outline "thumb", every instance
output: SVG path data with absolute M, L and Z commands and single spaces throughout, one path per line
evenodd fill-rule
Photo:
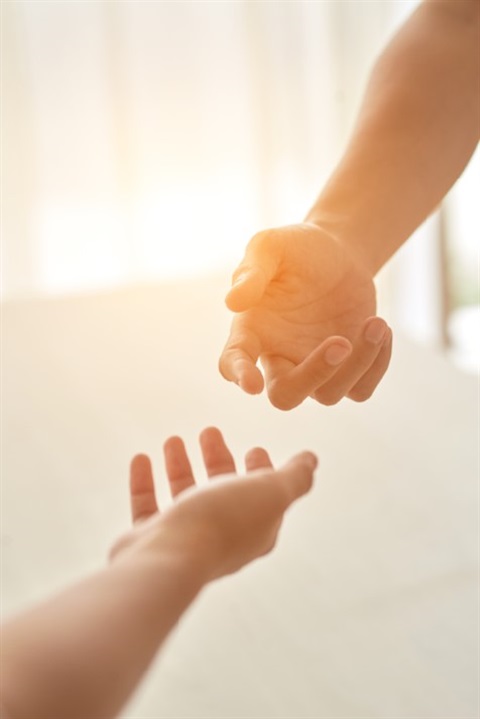
M 256 235 L 249 243 L 243 260 L 234 273 L 232 286 L 226 297 L 227 308 L 235 312 L 242 312 L 254 306 L 260 302 L 268 285 L 277 272 L 280 263 L 279 244 L 274 231 L 266 231 Z
M 316 455 L 311 452 L 303 452 L 291 458 L 278 472 L 279 477 L 285 489 L 287 506 L 291 504 L 312 489 L 314 473 L 318 463 Z

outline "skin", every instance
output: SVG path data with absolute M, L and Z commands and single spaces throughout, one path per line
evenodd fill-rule
M 435 208 L 465 168 L 480 137 L 480 64 L 477 59 L 480 42 L 480 2 L 476 0 L 429 0 L 416 10 L 388 45 L 374 66 L 357 121 L 344 155 L 303 223 L 261 232 L 250 240 L 226 298 L 227 305 L 236 315 L 218 366 L 222 375 L 253 395 L 266 388 L 271 404 L 282 410 L 292 409 L 309 397 L 328 406 L 346 397 L 360 402 L 369 399 L 388 368 L 392 347 L 392 331 L 376 313 L 374 276 Z M 256 366 L 260 360 L 264 373 Z
M 205 487 L 197 487 L 183 442 L 179 437 L 171 437 L 164 445 L 165 466 L 173 502 L 163 513 L 158 509 L 151 463 L 146 455 L 137 455 L 130 465 L 130 496 L 133 527 L 112 546 L 109 566 L 9 621 L 2 628 L 1 656 L 2 668 L 1 702 L 10 719 L 83 719 L 94 717 L 109 719 L 117 716 L 139 683 L 164 641 L 191 603 L 210 581 L 237 571 L 250 562 L 265 555 L 273 548 L 285 513 L 291 504 L 310 490 L 317 461 L 313 454 L 304 452 L 294 457 L 281 468 L 275 471 L 267 453 L 263 448 L 254 448 L 245 456 L 246 474 L 237 477 L 233 458 L 218 429 L 209 427 L 201 433 L 200 442 L 207 474 L 212 481 Z

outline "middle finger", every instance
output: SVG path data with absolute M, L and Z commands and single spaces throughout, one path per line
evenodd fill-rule
M 205 467 L 209 478 L 220 475 L 225 474 L 235 473 L 236 469 L 233 457 L 225 443 L 221 433 L 216 427 L 210 427 L 203 430 L 199 437 Z

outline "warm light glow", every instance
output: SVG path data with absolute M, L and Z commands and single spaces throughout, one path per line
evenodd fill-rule
M 249 198 L 248 186 L 213 182 L 202 187 L 164 186 L 146 193 L 128 205 L 112 204 L 44 204 L 36 214 L 34 235 L 40 288 L 48 293 L 65 292 L 111 286 L 128 281 L 155 279 L 169 280 L 211 271 L 238 262 L 255 224 L 255 213 Z M 244 212 L 238 217 L 238 197 L 244 197 Z

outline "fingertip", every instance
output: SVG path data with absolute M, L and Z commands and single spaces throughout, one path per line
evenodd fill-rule
M 386 337 L 387 332 L 389 328 L 386 322 L 381 317 L 373 316 L 375 317 L 368 318 L 364 325 L 364 329 L 363 333 L 365 340 L 375 345 L 379 345 Z
M 136 453 L 132 458 L 130 462 L 130 466 L 137 465 L 145 464 L 146 463 L 150 463 L 150 459 L 148 455 L 144 453 Z
M 323 353 L 323 358 L 328 365 L 332 367 L 336 367 L 343 363 L 352 353 L 353 347 L 347 338 L 339 336 L 340 337 L 333 337 L 328 339 L 328 344 Z
M 172 449 L 176 448 L 180 448 L 184 447 L 184 443 L 182 438 L 177 435 L 172 435 L 165 440 L 163 444 L 163 449 L 164 453 Z
M 369 399 L 375 391 L 386 372 L 390 363 L 392 352 L 392 346 L 393 334 L 391 328 L 387 327 L 386 333 L 382 344 L 376 359 L 370 368 L 348 392 L 348 397 L 356 402 L 363 402 Z
M 299 456 L 300 461 L 304 462 L 308 466 L 314 470 L 318 467 L 319 461 L 318 456 L 310 450 L 304 450 Z
M 319 462 L 317 455 L 310 451 L 303 451 L 292 458 L 287 464 L 292 466 L 296 470 L 300 470 L 301 472 L 313 474 L 318 466 Z
M 212 440 L 220 440 L 224 438 L 219 428 L 215 426 L 209 426 L 202 429 L 199 435 L 199 441 L 201 445 Z
M 253 395 L 260 394 L 264 388 L 264 379 L 259 369 L 255 366 L 246 371 L 241 372 L 238 378 L 237 383 L 240 388 L 247 393 Z
M 253 447 L 245 454 L 245 466 L 248 473 L 259 469 L 273 469 L 273 464 L 267 451 L 262 447 Z
M 225 299 L 225 303 L 228 309 L 233 312 L 238 313 L 244 311 L 249 308 L 246 299 L 243 295 L 242 288 L 237 286 L 233 286 L 226 295 Z
M 288 503 L 291 503 L 300 497 L 309 492 L 313 485 L 314 479 L 314 472 L 318 464 L 318 457 L 312 452 L 306 451 L 296 455 L 289 460 L 284 467 L 284 478 L 288 496 Z
M 151 472 L 151 461 L 148 455 L 143 453 L 139 453 L 134 455 L 130 462 L 130 474 L 132 478 L 142 475 L 146 473 Z
M 140 494 L 147 491 L 150 491 L 153 486 L 153 474 L 151 461 L 148 455 L 140 453 L 133 457 L 130 463 L 130 491 L 131 495 Z

